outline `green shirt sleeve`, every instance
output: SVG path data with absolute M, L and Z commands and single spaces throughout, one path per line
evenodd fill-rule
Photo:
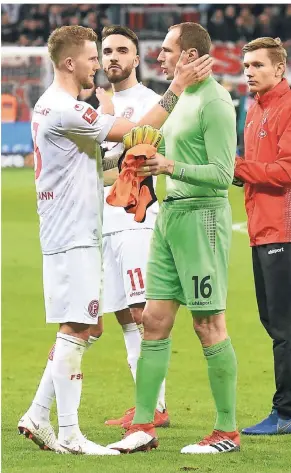
M 205 106 L 201 113 L 201 126 L 204 137 L 205 146 L 208 160 L 208 164 L 202 165 L 193 165 L 175 161 L 174 166 L 174 170 L 171 178 L 202 187 L 208 187 L 220 189 L 227 189 L 232 182 L 234 173 L 234 164 L 236 152 L 237 137 L 236 136 L 236 120 L 235 111 L 233 105 L 219 98 L 212 101 Z
M 165 141 L 164 137 L 163 137 L 158 148 L 158 153 L 163 154 L 161 155 L 165 156 Z

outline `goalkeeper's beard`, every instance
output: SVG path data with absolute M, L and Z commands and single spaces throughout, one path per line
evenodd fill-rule
M 131 74 L 133 69 L 133 65 L 132 65 L 123 69 L 119 69 L 117 73 L 116 72 L 116 71 L 108 69 L 105 72 L 107 77 L 110 83 L 114 84 L 119 83 L 127 79 Z

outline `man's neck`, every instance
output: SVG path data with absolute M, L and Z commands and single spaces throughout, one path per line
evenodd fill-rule
M 279 79 L 278 80 L 273 86 L 268 89 L 261 92 L 258 92 L 258 96 L 261 98 L 262 97 L 267 93 L 276 87 L 283 79 L 283 77 Z
M 126 79 L 118 83 L 116 83 L 112 84 L 112 87 L 113 93 L 123 91 L 133 87 L 138 84 L 138 82 L 136 76 L 131 77 L 131 76 Z
M 69 76 L 61 74 L 59 71 L 55 71 L 55 77 L 53 83 L 54 84 L 59 87 L 66 91 L 67 93 L 71 95 L 72 95 L 76 100 L 78 96 L 82 89 L 80 85 L 76 84 L 76 82 Z

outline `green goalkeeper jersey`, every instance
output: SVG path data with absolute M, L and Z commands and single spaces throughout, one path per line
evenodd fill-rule
M 227 197 L 227 190 L 233 179 L 237 139 L 236 134 L 236 119 L 235 110 L 229 93 L 211 76 L 201 83 L 187 88 L 180 97 L 178 103 L 162 128 L 164 138 L 158 151 L 175 162 L 173 175 L 166 178 L 167 197 L 177 198 L 206 197 Z

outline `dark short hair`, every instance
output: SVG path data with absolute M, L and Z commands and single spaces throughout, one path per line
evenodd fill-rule
M 180 33 L 179 40 L 181 49 L 186 51 L 191 48 L 196 48 L 200 57 L 206 54 L 209 54 L 211 46 L 211 39 L 209 34 L 206 29 L 201 26 L 200 24 L 192 22 L 185 22 L 175 25 L 171 26 L 168 31 L 170 31 L 175 28 L 180 28 Z
M 136 48 L 138 52 L 139 41 L 137 36 L 130 28 L 119 25 L 110 25 L 112 26 L 107 26 L 103 28 L 102 33 L 102 40 L 112 35 L 121 35 L 131 40 L 136 47 Z

